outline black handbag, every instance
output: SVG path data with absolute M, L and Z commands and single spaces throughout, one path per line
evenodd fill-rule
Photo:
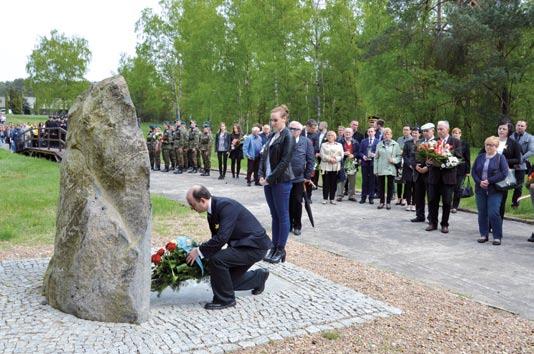
M 465 178 L 462 184 L 460 191 L 460 197 L 463 198 L 468 198 L 473 196 L 474 194 L 472 186 L 471 188 L 470 178 L 468 175 L 467 178 Z

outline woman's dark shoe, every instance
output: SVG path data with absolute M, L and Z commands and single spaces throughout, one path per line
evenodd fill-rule
M 286 254 L 285 249 L 283 248 L 277 248 L 275 252 L 272 256 L 268 262 L 273 263 L 285 262 Z
M 263 260 L 267 262 L 271 262 L 271 258 L 274 254 L 276 251 L 276 247 L 271 248 L 269 251 L 268 251 L 266 255 L 263 259 Z
M 386 209 L 389 210 L 391 209 L 391 205 L 390 204 L 386 204 Z
M 384 203 L 380 203 L 377 207 L 377 209 L 383 209 L 384 207 Z
M 530 234 L 532 235 L 526 240 L 529 242 L 534 242 L 534 233 Z
M 501 240 L 499 239 L 493 239 L 495 240 L 491 243 L 494 245 L 501 245 Z
M 488 241 L 488 237 L 481 237 L 476 241 L 479 243 L 484 243 Z

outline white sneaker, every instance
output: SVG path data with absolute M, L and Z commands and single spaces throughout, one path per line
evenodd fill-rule
M 325 198 L 322 202 L 322 204 L 327 204 L 327 200 Z

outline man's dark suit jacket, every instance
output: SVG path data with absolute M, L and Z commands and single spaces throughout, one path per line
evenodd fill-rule
M 209 258 L 220 250 L 226 244 L 233 248 L 242 247 L 248 247 L 267 250 L 271 248 L 272 244 L 264 229 L 254 215 L 240 203 L 232 199 L 221 197 L 212 197 L 211 202 L 211 216 L 208 214 L 208 222 L 213 237 L 199 246 L 200 251 L 204 257 Z
M 428 184 L 437 184 L 441 181 L 444 185 L 455 185 L 457 181 L 457 167 L 446 169 L 439 168 L 432 165 L 433 166 L 429 166 L 428 179 Z M 451 148 L 451 153 L 458 158 L 462 158 L 461 145 L 461 141 L 451 136 L 448 137 L 447 143 Z

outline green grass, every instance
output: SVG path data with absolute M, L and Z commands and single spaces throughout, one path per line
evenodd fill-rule
M 340 338 L 340 336 L 339 332 L 335 331 L 326 331 L 321 334 L 321 336 L 324 338 L 330 340 L 336 340 Z
M 22 155 L 12 154 L 0 148 L 0 184 L 2 193 L 0 199 L 0 250 L 4 250 L 16 245 L 24 246 L 53 244 L 55 233 L 56 212 L 59 195 L 59 164 L 47 160 L 27 157 Z M 190 212 L 189 208 L 177 202 L 159 195 L 151 195 L 153 210 L 153 228 L 163 234 L 170 232 L 170 227 L 162 221 L 171 216 L 184 216 Z
M 6 115 L 7 119 L 6 123 L 21 124 L 21 123 L 38 124 L 39 122 L 43 122 L 43 123 L 47 120 L 48 116 L 44 115 L 19 115 L 10 114 Z

